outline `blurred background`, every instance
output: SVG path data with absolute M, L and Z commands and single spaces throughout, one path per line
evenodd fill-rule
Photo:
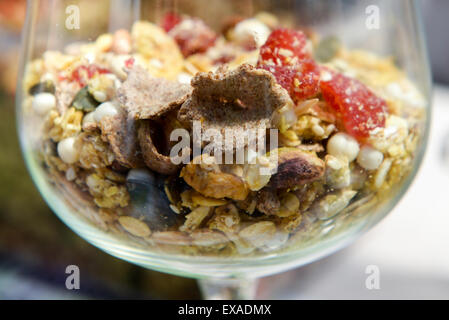
M 447 253 L 449 242 L 447 204 L 445 192 L 449 179 L 449 148 L 445 144 L 449 139 L 449 72 L 449 21 L 446 16 L 449 11 L 449 0 L 428 0 L 422 3 L 435 84 L 434 103 L 434 119 L 430 144 L 423 167 L 409 192 L 392 214 L 353 245 L 332 256 L 296 270 L 266 278 L 261 281 L 257 298 L 303 299 L 316 298 L 422 298 L 449 299 L 449 257 Z M 0 178 L 0 299 L 78 299 L 82 298 L 101 299 L 195 299 L 201 296 L 194 280 L 177 277 L 143 269 L 112 257 L 95 248 L 77 236 L 62 223 L 44 203 L 29 177 L 23 162 L 16 135 L 14 111 L 14 99 L 21 27 L 25 16 L 26 0 L 0 0 Z M 73 264 L 79 266 L 81 273 L 81 289 L 76 291 L 65 290 L 65 267 Z M 380 290 L 368 290 L 365 285 L 367 266 L 374 265 L 379 268 L 381 277 Z M 94 1 L 85 0 L 87 6 L 95 7 L 90 12 L 97 14 L 103 9 Z

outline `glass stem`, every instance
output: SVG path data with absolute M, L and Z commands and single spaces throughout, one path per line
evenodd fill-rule
M 198 280 L 198 283 L 204 299 L 209 300 L 253 300 L 255 297 L 257 286 L 257 279 L 238 278 L 226 279 L 207 278 Z

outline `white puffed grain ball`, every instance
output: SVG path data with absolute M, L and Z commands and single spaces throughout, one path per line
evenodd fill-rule
M 360 151 L 357 158 L 357 163 L 363 168 L 367 170 L 374 170 L 378 168 L 381 164 L 384 158 L 383 154 L 379 151 L 369 146 L 363 146 Z
M 105 102 L 107 99 L 107 94 L 105 92 L 97 90 L 98 91 L 94 91 L 93 94 L 94 99 L 99 102 Z
M 249 41 L 254 41 L 257 47 L 262 46 L 266 41 L 271 32 L 269 28 L 265 24 L 260 21 L 256 19 L 247 19 L 240 22 L 235 26 L 234 33 L 235 40 L 240 43 L 245 43 Z
M 115 116 L 118 112 L 118 106 L 116 103 L 108 101 L 103 103 L 98 106 L 94 112 L 94 119 L 97 123 L 100 122 L 103 117 Z
M 359 144 L 354 138 L 347 134 L 341 132 L 332 136 L 328 142 L 327 147 L 327 152 L 332 155 L 338 158 L 346 158 L 350 162 L 356 159 L 359 152 Z
M 68 164 L 72 164 L 78 161 L 79 157 L 79 155 L 78 151 L 75 146 L 76 138 L 72 137 L 70 137 L 60 141 L 57 146 L 57 150 L 58 154 L 62 161 Z
M 82 127 L 83 129 L 86 128 L 92 124 L 96 124 L 95 117 L 94 119 L 95 111 L 93 111 L 84 115 L 82 122 Z
M 56 107 L 56 99 L 54 95 L 50 93 L 42 92 L 44 93 L 39 93 L 35 95 L 32 104 L 34 111 L 40 115 L 44 115 L 48 113 L 51 110 Z

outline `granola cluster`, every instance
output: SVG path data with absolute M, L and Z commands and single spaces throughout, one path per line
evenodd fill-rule
M 37 118 L 42 124 L 40 156 L 49 177 L 57 186 L 69 185 L 77 191 L 70 194 L 71 202 L 87 201 L 97 214 L 91 219 L 104 229 L 124 234 L 152 248 L 176 253 L 210 255 L 239 255 L 258 254 L 305 244 L 312 239 L 343 227 L 346 222 L 368 214 L 372 208 L 388 200 L 401 186 L 413 166 L 423 132 L 426 102 L 422 95 L 389 58 L 382 58 L 368 52 L 347 50 L 334 38 L 309 37 L 301 31 L 283 28 L 275 16 L 265 13 L 224 26 L 221 32 L 215 31 L 198 18 L 169 13 L 157 24 L 144 21 L 136 22 L 131 31 L 121 30 L 98 37 L 95 42 L 70 44 L 63 52 L 48 52 L 28 65 L 24 85 L 27 97 L 23 106 L 27 116 Z

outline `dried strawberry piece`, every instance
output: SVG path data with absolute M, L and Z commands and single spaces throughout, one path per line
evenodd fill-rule
M 182 21 L 182 17 L 177 14 L 173 12 L 167 12 L 162 19 L 160 24 L 163 29 L 167 32 L 168 32 L 171 30 Z
M 265 44 L 260 48 L 260 57 L 259 62 L 262 64 L 290 65 L 295 64 L 299 60 L 307 59 L 311 57 L 311 55 L 307 48 L 307 40 L 306 36 L 303 32 L 291 29 L 281 28 L 273 31 L 268 38 Z
M 214 45 L 217 38 L 217 34 L 205 24 L 202 20 L 195 18 L 189 18 L 184 20 L 173 28 L 169 33 L 175 40 L 180 48 L 181 51 L 185 57 L 189 56 L 196 53 L 202 53 Z
M 127 59 L 124 64 L 125 64 L 125 67 L 129 69 L 130 69 L 134 66 L 135 60 L 132 56 L 131 58 Z
M 87 80 L 91 79 L 92 78 L 97 74 L 106 74 L 111 72 L 107 69 L 103 68 L 93 64 L 87 66 L 83 65 L 76 68 L 72 73 L 70 79 L 72 81 L 76 81 L 82 87 L 86 86 L 87 84 Z
M 361 82 L 355 79 L 350 78 L 340 73 L 331 72 L 332 78 L 328 81 L 322 81 L 320 85 L 323 97 L 326 101 L 334 110 L 340 118 L 345 129 L 350 135 L 354 136 L 357 140 L 362 141 L 369 136 L 372 130 L 381 127 L 385 127 L 385 123 L 387 110 L 387 106 L 385 100 L 377 96 Z
M 292 99 L 296 102 L 309 98 L 317 94 L 319 90 L 320 71 L 318 66 L 312 59 L 300 60 L 294 65 L 259 65 L 259 67 L 269 71 L 273 74 L 280 85 L 288 91 Z

